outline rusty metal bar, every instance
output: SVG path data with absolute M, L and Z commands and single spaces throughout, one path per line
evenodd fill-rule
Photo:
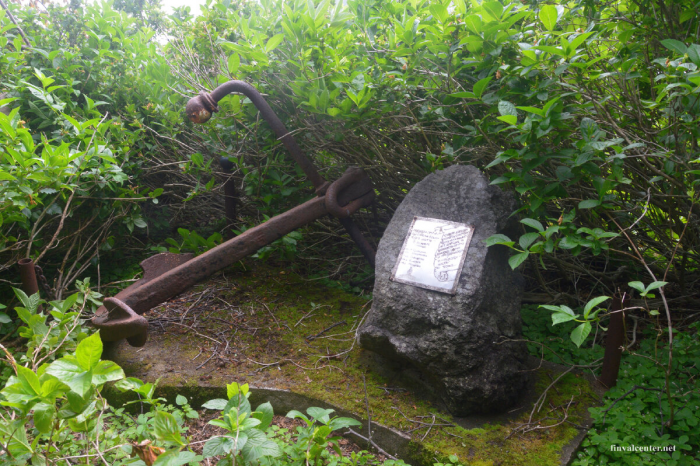
M 18 261 L 18 265 L 22 284 L 22 290 L 29 296 L 38 293 L 39 289 L 33 260 L 29 258 L 25 258 Z
M 205 123 L 210 119 L 213 113 L 218 111 L 218 102 L 227 95 L 234 92 L 243 94 L 248 97 L 260 112 L 261 116 L 265 119 L 296 161 L 314 185 L 319 196 L 325 195 L 330 188 L 331 184 L 322 178 L 312 163 L 306 158 L 298 145 L 260 93 L 251 85 L 243 81 L 233 80 L 219 86 L 211 93 L 202 92 L 197 96 L 189 100 L 186 106 L 186 113 L 193 123 Z M 358 246 L 369 263 L 374 267 L 376 252 L 351 219 L 346 219 L 340 222 L 353 240 Z M 330 197 L 326 196 L 330 213 L 342 220 L 348 216 L 347 209 L 339 208 L 334 198 L 345 186 L 338 185 Z M 367 176 L 360 169 L 356 169 L 364 176 Z M 348 185 L 353 181 L 346 180 Z
M 616 385 L 621 361 L 622 349 L 624 342 L 624 311 L 622 311 L 629 301 L 629 297 L 626 293 L 621 297 L 618 291 L 613 297 L 610 320 L 606 337 L 606 346 L 604 354 L 603 366 L 599 380 L 603 385 L 609 389 Z
M 329 183 L 325 181 L 310 161 L 306 158 L 294 139 L 257 89 L 243 81 L 233 80 L 218 86 L 211 94 L 203 92 L 198 96 L 190 99 L 186 107 L 186 114 L 195 123 L 204 123 L 210 119 L 213 113 L 218 111 L 218 102 L 228 94 L 234 92 L 243 94 L 249 98 L 272 129 L 288 150 L 295 161 L 302 169 L 314 186 L 319 195 L 323 195 Z
M 316 197 L 309 201 L 269 220 L 214 248 L 195 258 L 187 258 L 179 264 L 161 264 L 157 255 L 142 263 L 145 272 L 144 279 L 127 288 L 115 296 L 116 300 L 110 303 L 111 309 L 106 305 L 98 309 L 92 321 L 100 330 L 103 341 L 116 341 L 131 336 L 130 343 L 135 346 L 145 344 L 146 336 L 142 320 L 135 317 L 178 294 L 200 281 L 229 266 L 289 233 L 329 213 L 326 204 L 326 197 Z M 368 177 L 350 186 L 341 193 L 338 200 L 341 204 L 347 204 L 360 197 L 366 204 L 372 201 L 374 192 Z M 178 255 L 160 255 L 164 259 L 178 261 Z M 368 205 L 353 203 L 353 211 Z
M 250 85 L 241 81 L 231 81 L 218 87 L 210 94 L 204 92 L 189 101 L 186 107 L 187 116 L 195 123 L 203 123 L 209 120 L 213 112 L 218 111 L 217 103 L 226 95 L 232 92 L 242 93 L 251 100 L 316 188 L 317 197 L 239 235 L 197 257 L 165 253 L 154 256 L 141 263 L 145 277 L 119 293 L 113 298 L 106 299 L 103 306 L 98 309 L 92 323 L 98 328 L 104 341 L 114 341 L 126 338 L 132 346 L 143 346 L 147 340 L 148 322 L 140 315 L 197 283 L 295 230 L 327 214 L 336 216 L 358 246 L 367 260 L 374 268 L 375 250 L 348 216 L 373 202 L 375 193 L 369 177 L 359 168 L 349 168 L 340 179 L 331 184 L 323 179 L 312 164 L 302 153 L 299 147 L 258 91 Z M 227 215 L 229 221 L 235 220 L 235 186 L 230 178 L 232 194 L 225 187 Z M 227 166 L 222 158 L 222 167 L 227 171 Z
M 373 269 L 375 268 L 376 251 L 374 248 L 364 236 L 355 223 L 349 218 L 339 218 L 339 221 L 346 230 L 351 238 L 359 248 L 364 257 Z

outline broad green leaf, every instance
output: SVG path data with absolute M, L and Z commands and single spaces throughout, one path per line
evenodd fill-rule
M 591 300 L 585 305 L 584 310 L 584 318 L 586 318 L 587 319 L 591 311 L 592 310 L 601 303 L 611 298 L 608 296 L 601 296 L 595 298 Z
M 700 67 L 700 45 L 696 44 L 691 44 L 687 49 L 687 53 L 689 58 L 696 66 Z
M 92 371 L 92 383 L 96 385 L 101 385 L 107 382 L 123 379 L 126 376 L 120 366 L 111 361 L 99 361 Z
M 250 416 L 252 417 L 245 418 L 239 425 L 239 429 L 243 431 L 259 426 L 261 423 L 260 419 Z
M 560 228 L 559 225 L 555 225 L 547 228 L 546 233 L 546 238 L 548 239 L 554 234 L 558 232 Z
M 313 424 L 312 423 L 307 416 L 300 412 L 296 410 L 292 410 L 287 413 L 285 417 L 295 419 L 297 418 L 302 419 L 309 425 Z
M 510 257 L 508 261 L 510 267 L 514 270 L 526 260 L 529 255 L 529 251 L 525 251 L 525 252 L 520 253 Z
M 580 202 L 579 201 L 578 208 L 581 209 L 588 209 L 596 207 L 600 205 L 602 203 L 598 200 L 585 200 Z
M 488 84 L 493 78 L 493 76 L 489 76 L 478 81 L 474 84 L 473 91 L 477 98 L 481 98 L 481 97 L 485 90 Z
M 586 322 L 581 324 L 574 329 L 571 334 L 571 339 L 579 348 L 585 340 L 591 331 L 592 327 L 590 323 Z
M 554 312 L 552 315 L 552 325 L 557 325 L 557 324 L 573 320 L 577 317 L 579 316 L 575 315 L 570 315 L 566 313 L 560 312 Z
M 261 421 L 259 429 L 264 430 L 271 425 L 273 418 L 274 414 L 273 409 L 271 403 L 267 402 L 260 405 L 256 408 L 255 412 L 253 412 L 251 416 Z
M 334 411 L 333 409 L 325 409 L 317 407 L 311 407 L 307 409 L 307 413 L 314 419 L 319 422 L 326 424 L 329 422 L 330 416 Z
M 449 94 L 450 97 L 461 98 L 475 98 L 477 97 L 474 92 L 464 91 L 466 92 L 461 92 Z
M 645 291 L 645 287 L 643 283 L 639 281 L 631 281 L 633 282 L 628 282 L 628 286 L 629 286 L 642 293 Z
M 355 419 L 344 417 L 338 417 L 340 418 L 335 418 L 330 421 L 329 426 L 331 431 L 333 431 L 353 426 L 360 426 L 363 424 Z
M 522 223 L 535 229 L 539 232 L 544 232 L 544 228 L 541 222 L 531 218 L 526 218 L 519 221 Z
M 176 397 L 176 404 L 180 406 L 184 405 L 188 403 L 188 399 L 184 396 L 179 394 Z
M 30 302 L 29 296 L 26 295 L 23 290 L 16 288 L 12 287 L 15 294 L 22 303 L 24 307 L 30 310 L 32 309 L 31 300 Z
M 553 108 L 556 103 L 560 100 L 562 96 L 560 95 L 550 100 L 544 105 L 543 110 L 545 111 L 545 115 L 549 115 L 549 110 Z
M 250 414 L 252 410 L 249 402 L 244 395 L 240 393 L 235 395 L 229 400 L 224 408 L 224 414 L 227 414 L 231 409 L 236 409 L 239 414 Z
M 697 16 L 697 11 L 693 8 L 686 10 L 681 13 L 679 19 L 679 23 L 683 23 L 688 20 Z
M 3 440 L 3 444 L 6 445 L 9 451 L 13 456 L 18 457 L 27 454 L 33 453 L 32 447 L 27 438 L 26 434 L 25 423 L 27 422 L 27 418 L 23 418 L 10 422 L 4 422 L 0 423 L 0 436 Z
M 52 422 L 56 413 L 55 405 L 41 402 L 35 405 L 32 409 L 34 416 L 34 423 L 36 428 L 43 433 L 50 433 L 52 426 Z
M 54 376 L 44 374 L 41 378 L 42 382 L 41 387 L 41 397 L 47 399 L 54 399 L 60 396 L 64 393 L 69 390 L 68 386 L 60 381 Z
M 673 39 L 664 39 L 666 40 L 661 40 L 661 44 L 668 49 L 673 51 L 681 55 L 685 55 L 687 52 L 687 48 L 685 44 L 677 40 Z
M 561 305 L 557 306 L 553 305 L 542 305 L 538 306 L 556 312 L 558 312 L 568 314 L 568 315 L 576 317 L 575 313 L 572 309 L 565 305 Z
M 558 12 L 556 7 L 552 5 L 543 5 L 540 10 L 539 15 L 540 20 L 543 24 L 545 28 L 549 31 L 553 30 L 557 22 L 558 16 Z
M 240 385 L 235 382 L 231 384 L 227 384 L 227 397 L 230 399 L 236 395 L 238 395 L 240 391 Z
M 181 446 L 185 444 L 182 439 L 179 426 L 176 419 L 172 414 L 162 411 L 158 411 L 155 416 L 154 421 L 154 434 L 158 439 L 169 443 L 173 443 Z
M 499 244 L 508 246 L 509 247 L 515 244 L 510 238 L 505 235 L 501 234 L 496 234 L 491 236 L 484 241 L 488 247 Z
M 573 39 L 569 45 L 569 50 L 573 52 L 589 37 L 594 33 L 590 32 L 587 32 L 589 33 L 584 33 L 580 34 L 574 39 Z
M 519 240 L 519 243 L 521 247 L 525 250 L 527 250 L 531 244 L 535 241 L 540 237 L 539 233 L 533 232 L 529 233 L 527 233 L 521 236 Z
M 433 16 L 437 19 L 444 25 L 449 17 L 446 7 L 440 3 L 435 3 L 429 6 L 429 10 Z
M 15 181 L 16 179 L 15 177 L 6 172 L 2 170 L 0 170 L 0 180 L 5 181 Z
M 218 437 L 210 438 L 204 445 L 202 454 L 206 458 L 224 455 L 234 450 L 236 444 L 234 438 L 226 436 L 228 437 Z M 245 434 L 239 435 L 238 440 L 238 450 L 244 446 L 248 436 Z
M 89 390 L 92 382 L 92 375 L 89 371 L 85 371 L 77 362 L 73 356 L 67 356 L 50 364 L 45 373 L 55 376 L 60 381 L 69 386 L 71 390 L 82 396 Z
M 0 324 L 3 324 L 12 322 L 12 320 L 6 313 L 2 312 L 0 312 Z
M 662 287 L 669 283 L 668 282 L 662 281 L 655 281 L 646 287 L 645 292 L 646 293 L 650 292 L 651 291 Z
M 500 20 L 503 12 L 503 5 L 499 2 L 494 1 L 492 2 L 485 2 L 481 5 L 495 20 Z
M 268 40 L 266 45 L 265 48 L 266 53 L 268 53 L 272 51 L 278 47 L 284 38 L 284 34 L 280 33 L 281 34 L 277 34 Z
M 103 345 L 98 331 L 92 335 L 82 340 L 77 346 L 75 355 L 78 362 L 85 371 L 90 370 L 97 366 L 103 351 Z
M 534 107 L 522 106 L 518 106 L 517 109 L 527 112 L 536 114 L 540 116 L 545 116 L 545 114 L 544 110 Z
M 80 123 L 69 115 L 65 114 L 61 115 L 67 120 L 74 126 L 76 130 L 76 134 L 80 132 L 82 129 Z
M 506 123 L 509 125 L 513 126 L 517 124 L 517 117 L 513 115 L 505 115 L 497 117 L 497 119 Z
M 38 397 L 41 393 L 41 384 L 38 377 L 34 371 L 23 366 L 17 365 L 17 376 L 23 387 L 26 394 L 37 395 Z
M 154 466 L 180 466 L 191 463 L 196 463 L 204 459 L 203 457 L 189 451 L 179 451 L 179 449 L 173 449 L 163 454 L 159 455 L 153 465 Z
M 276 457 L 281 455 L 279 448 L 275 442 L 268 439 L 265 433 L 257 429 L 253 429 L 246 432 L 248 436 L 248 439 L 246 443 L 242 448 L 242 453 L 243 457 L 247 463 L 251 463 L 262 457 Z
M 122 392 L 127 391 L 133 391 L 139 388 L 145 384 L 139 379 L 130 377 L 125 379 L 120 380 L 113 386 Z
M 555 55 L 566 57 L 566 53 L 563 49 L 552 46 L 536 46 L 532 48 L 538 50 L 539 50 Z
M 94 393 L 90 390 L 84 395 L 79 395 L 74 391 L 69 391 L 66 395 L 68 402 L 68 409 L 72 412 L 68 413 L 63 409 L 58 414 L 63 418 L 74 417 L 86 411 L 93 401 L 91 396 Z
M 500 101 L 498 104 L 498 108 L 499 112 L 502 116 L 509 115 L 516 116 L 517 118 L 517 112 L 516 108 L 511 102 L 505 101 Z
M 240 65 L 240 55 L 237 53 L 233 53 L 233 54 L 229 56 L 227 63 L 228 67 L 228 70 L 231 75 L 236 74 Z
M 214 399 L 208 401 L 201 406 L 207 409 L 218 410 L 223 410 L 226 406 L 228 404 L 228 400 L 222 399 Z
M 480 17 L 476 14 L 472 14 L 467 16 L 464 21 L 468 29 L 469 29 L 476 34 L 480 35 L 483 30 L 483 23 Z

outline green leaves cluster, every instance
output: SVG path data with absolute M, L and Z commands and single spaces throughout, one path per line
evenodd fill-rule
M 693 407 L 700 401 L 696 378 L 689 371 L 677 370 L 672 375 L 672 397 L 676 408 L 673 425 L 669 427 L 667 423 L 671 410 L 668 399 L 665 395 L 665 369 L 649 358 L 624 353 L 620 368 L 620 375 L 616 386 L 606 393 L 603 406 L 589 409 L 595 422 L 589 434 L 583 441 L 581 450 L 572 464 L 578 466 L 605 464 L 633 465 L 640 464 L 669 464 L 679 466 L 696 464 L 700 459 L 696 446 L 700 440 L 700 424 Z M 700 361 L 700 346 L 696 337 L 698 326 L 696 322 L 685 331 L 674 331 L 674 358 L 679 367 L 686 367 Z M 659 358 L 666 357 L 667 347 L 658 348 L 654 329 L 637 336 L 641 346 L 636 352 L 643 355 L 659 352 Z M 653 452 L 641 451 L 634 453 L 611 449 L 612 445 L 623 447 L 634 445 L 653 445 L 659 447 L 667 447 L 668 451 Z
M 58 297 L 91 266 L 99 251 L 109 251 L 117 241 L 117 233 L 127 234 L 147 226 L 134 199 L 151 198 L 157 202 L 151 190 L 140 188 L 132 177 L 140 168 L 139 151 L 146 149 L 141 129 L 128 127 L 120 115 L 129 102 L 144 102 L 133 94 L 146 57 L 156 49 L 146 43 L 153 33 L 146 30 L 137 31 L 135 20 L 100 4 L 77 10 L 66 7 L 51 6 L 50 12 L 40 12 L 33 8 L 12 4 L 11 7 L 33 46 L 23 47 L 21 38 L 4 11 L 0 15 L 0 27 L 4 31 L 0 43 L 3 52 L 0 56 L 0 107 L 6 108 L 9 114 L 0 113 L 0 261 L 6 265 L 22 257 L 45 258 L 68 264 L 57 276 L 56 293 Z M 81 239 L 71 248 L 74 234 Z
M 241 385 L 235 383 L 227 385 L 228 400 L 222 399 L 211 400 L 203 405 L 204 408 L 222 410 L 222 418 L 211 420 L 210 424 L 220 427 L 227 431 L 227 435 L 212 438 L 207 441 L 204 447 L 203 454 L 205 458 L 216 456 L 226 456 L 217 464 L 230 466 L 237 463 L 235 458 L 239 455 L 245 463 L 256 463 L 260 458 L 271 457 L 278 457 L 282 454 L 277 444 L 266 436 L 266 430 L 271 424 L 273 416 L 272 406 L 269 402 L 261 404 L 253 411 L 248 400 L 250 394 L 248 384 Z
M 285 416 L 295 419 L 302 419 L 307 426 L 297 428 L 298 437 L 295 445 L 289 447 L 285 450 L 293 459 L 302 459 L 307 464 L 315 464 L 324 453 L 327 455 L 327 447 L 331 446 L 338 454 L 342 455 L 338 442 L 339 436 L 329 437 L 333 432 L 352 426 L 361 426 L 360 422 L 354 419 L 341 417 L 329 417 L 335 410 L 312 407 L 307 409 L 307 416 L 296 410 L 291 411 Z M 316 427 L 316 423 L 321 424 Z
M 105 401 L 98 396 L 100 387 L 107 382 L 122 379 L 125 373 L 113 362 L 99 360 L 102 353 L 102 343 L 97 333 L 80 341 L 74 352 L 49 364 L 43 364 L 35 371 L 19 364 L 15 367 L 16 375 L 10 377 L 0 393 L 3 399 L 0 405 L 16 410 L 21 416 L 9 426 L 0 429 L 0 438 L 8 448 L 7 455 L 23 464 L 31 458 L 33 462 L 47 454 L 46 447 L 42 442 L 60 436 L 62 432 L 80 432 L 87 433 L 99 428 L 99 412 L 105 409 Z M 31 419 L 36 433 L 31 441 L 27 433 L 32 431 L 29 423 Z

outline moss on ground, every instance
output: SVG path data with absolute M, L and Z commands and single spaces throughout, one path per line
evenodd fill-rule
M 141 350 L 121 348 L 124 353 L 119 359 L 128 374 L 149 379 L 162 378 L 161 385 L 187 387 L 222 387 L 234 381 L 289 390 L 319 399 L 366 418 L 367 404 L 373 421 L 409 433 L 417 456 L 427 465 L 455 454 L 464 465 L 497 466 L 559 465 L 561 449 L 579 433 L 575 426 L 583 423 L 586 409 L 596 398 L 587 380 L 579 375 L 570 374 L 564 377 L 549 391 L 540 411 L 535 413 L 530 432 L 521 432 L 530 415 L 530 409 L 510 420 L 470 429 L 459 426 L 460 421 L 371 370 L 368 355 L 354 345 L 355 330 L 372 303 L 367 297 L 356 296 L 272 267 L 247 261 L 229 270 L 223 276 L 212 280 L 150 312 L 152 335 L 144 350 L 148 355 L 139 356 Z M 557 375 L 550 368 L 537 371 L 537 393 L 547 387 Z

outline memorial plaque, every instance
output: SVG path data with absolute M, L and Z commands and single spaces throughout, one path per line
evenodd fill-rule
M 466 224 L 437 219 L 420 217 L 414 217 L 392 273 L 391 280 L 423 288 L 451 294 L 455 294 L 458 282 L 474 229 Z

